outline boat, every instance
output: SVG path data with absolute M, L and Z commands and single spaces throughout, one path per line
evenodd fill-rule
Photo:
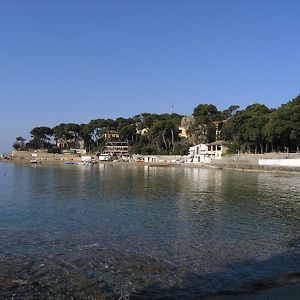
M 113 158 L 110 154 L 104 153 L 102 154 L 100 154 L 98 158 L 99 161 L 112 161 L 113 159 Z
M 78 165 L 89 166 L 93 165 L 93 162 L 91 161 L 79 161 L 74 164 Z
M 31 157 L 30 163 L 35 164 L 40 163 L 42 162 L 37 160 L 37 155 L 38 157 L 37 153 L 33 153 L 32 152 Z

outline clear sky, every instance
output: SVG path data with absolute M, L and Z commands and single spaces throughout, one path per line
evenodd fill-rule
M 128 117 L 142 112 L 169 113 L 172 101 L 175 113 L 191 114 L 194 107 L 201 103 L 212 103 L 222 110 L 235 103 L 243 107 L 256 102 L 263 103 L 270 107 L 277 107 L 300 93 L 299 77 L 300 55 L 299 22 L 300 1 L 286 0 L 243 0 L 180 0 L 52 0 L 46 1 L 34 0 L 1 0 L 0 8 L 0 153 L 10 151 L 17 135 L 30 139 L 29 131 L 36 126 L 54 126 L 63 122 L 88 123 L 91 119 L 123 116 Z

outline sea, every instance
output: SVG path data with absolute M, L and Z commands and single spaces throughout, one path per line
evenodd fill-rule
M 204 168 L 157 166 L 129 163 L 106 163 L 89 166 L 54 164 L 36 164 L 0 163 L 0 299 L 199 299 L 208 295 L 236 293 L 280 284 L 300 274 L 300 173 L 246 172 Z

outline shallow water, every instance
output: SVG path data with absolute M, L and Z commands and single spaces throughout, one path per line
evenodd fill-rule
M 192 299 L 211 294 L 226 291 L 235 291 L 270 282 L 300 272 L 300 175 L 226 171 L 212 169 L 157 167 L 109 164 L 92 166 L 52 165 L 24 165 L 0 163 L 0 298 L 33 299 Z

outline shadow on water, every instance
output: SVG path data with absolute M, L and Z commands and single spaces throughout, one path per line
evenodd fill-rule
M 206 274 L 201 274 L 187 273 L 181 280 L 180 286 L 176 286 L 165 288 L 158 284 L 155 284 L 139 291 L 130 297 L 130 299 L 199 299 L 214 294 L 233 294 L 258 290 L 279 285 L 300 282 L 300 252 L 298 248 L 287 252 L 276 255 L 264 261 L 250 260 L 229 265 L 221 272 Z M 278 265 L 278 269 L 274 269 L 274 265 Z
M 291 242 L 295 247 L 282 253 L 277 254 L 263 261 L 251 260 L 237 262 L 226 266 L 224 270 L 209 273 L 201 272 L 197 273 L 189 271 L 187 268 L 179 267 L 165 260 L 159 260 L 152 257 L 101 248 L 98 244 L 89 245 L 70 251 L 58 253 L 48 256 L 31 257 L 25 256 L 7 256 L 0 259 L 1 266 L 0 281 L 0 299 L 7 299 L 198 299 L 205 296 L 218 293 L 225 294 L 255 290 L 300 280 L 300 240 Z

